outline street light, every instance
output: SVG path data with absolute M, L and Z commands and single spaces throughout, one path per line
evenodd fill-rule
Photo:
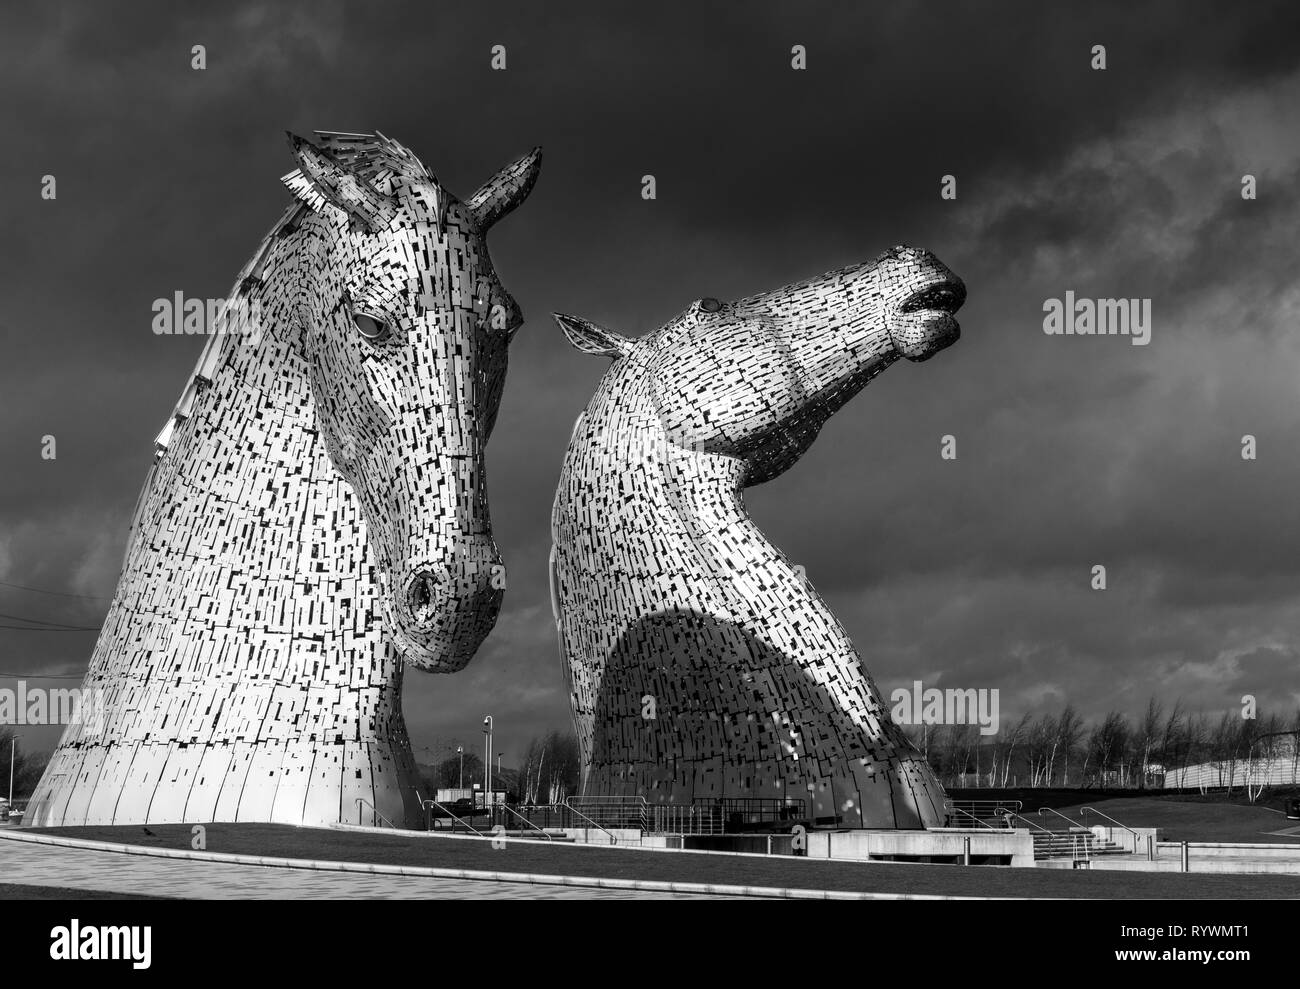
M 485 790 L 485 807 L 491 798 L 491 758 L 490 753 L 492 745 L 493 717 L 489 715 L 483 719 L 485 738 L 484 776 Z
M 14 777 L 16 741 L 20 735 L 16 733 L 11 736 L 11 766 L 9 786 L 9 807 L 12 813 L 13 801 Z
M 459 762 L 460 766 L 459 771 L 459 776 L 458 789 L 463 789 L 463 746 L 458 745 L 457 751 L 459 756 Z

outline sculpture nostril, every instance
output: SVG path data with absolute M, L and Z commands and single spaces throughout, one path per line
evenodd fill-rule
M 424 622 L 431 617 L 435 586 L 434 578 L 431 574 L 424 573 L 416 575 L 408 589 L 408 605 L 413 618 L 418 622 Z

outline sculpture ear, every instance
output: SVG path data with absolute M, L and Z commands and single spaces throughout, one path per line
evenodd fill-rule
M 559 313 L 553 313 L 553 317 L 573 346 L 580 351 L 587 354 L 617 358 L 624 356 L 629 353 L 636 341 L 581 318 Z
M 536 146 L 532 151 L 497 172 L 464 202 L 481 231 L 485 231 L 501 218 L 523 202 L 535 183 L 540 170 L 541 148 Z
M 329 152 L 290 132 L 286 133 L 300 170 L 285 177 L 284 182 L 296 195 L 314 209 L 319 209 L 322 200 L 346 212 L 375 232 L 386 229 L 398 211 L 395 201 L 378 190 L 363 177 L 353 172 Z

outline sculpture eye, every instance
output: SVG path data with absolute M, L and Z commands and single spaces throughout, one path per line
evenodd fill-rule
M 383 342 L 390 334 L 390 328 L 387 322 L 378 318 L 362 312 L 354 312 L 353 319 L 355 325 L 362 336 L 368 340 L 375 343 Z
M 712 313 L 720 311 L 722 307 L 722 303 L 715 298 L 709 297 L 701 299 L 698 304 L 701 310 Z

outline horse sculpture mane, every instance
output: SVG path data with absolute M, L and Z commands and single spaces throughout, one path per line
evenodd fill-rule
M 761 532 L 743 508 L 743 489 L 781 474 L 805 452 L 828 417 L 899 357 L 923 361 L 958 338 L 954 313 L 966 296 L 962 282 L 929 253 L 899 246 L 869 262 L 733 303 L 703 298 L 658 330 L 635 340 L 573 316 L 555 316 L 573 344 L 582 351 L 615 359 L 574 428 L 553 508 L 552 600 L 582 759 L 585 796 L 639 795 L 658 803 L 735 800 L 778 814 L 803 812 L 819 822 L 849 827 L 916 828 L 942 824 L 944 796 L 925 761 L 893 722 L 843 628 L 802 573 Z
M 527 197 L 541 164 L 538 149 L 505 167 L 462 203 L 408 149 L 382 135 L 318 132 L 316 145 L 290 135 L 298 168 L 283 179 L 296 198 L 242 269 L 220 320 L 163 431 L 132 521 L 123 570 L 84 683 L 94 717 L 69 726 L 29 806 L 28 823 L 47 825 L 238 821 L 416 823 L 423 817 L 400 700 L 403 666 L 450 673 L 464 667 L 493 625 L 503 596 L 504 572 L 490 531 L 483 454 L 499 405 L 510 339 L 523 318 L 492 268 L 484 240 L 489 227 Z

